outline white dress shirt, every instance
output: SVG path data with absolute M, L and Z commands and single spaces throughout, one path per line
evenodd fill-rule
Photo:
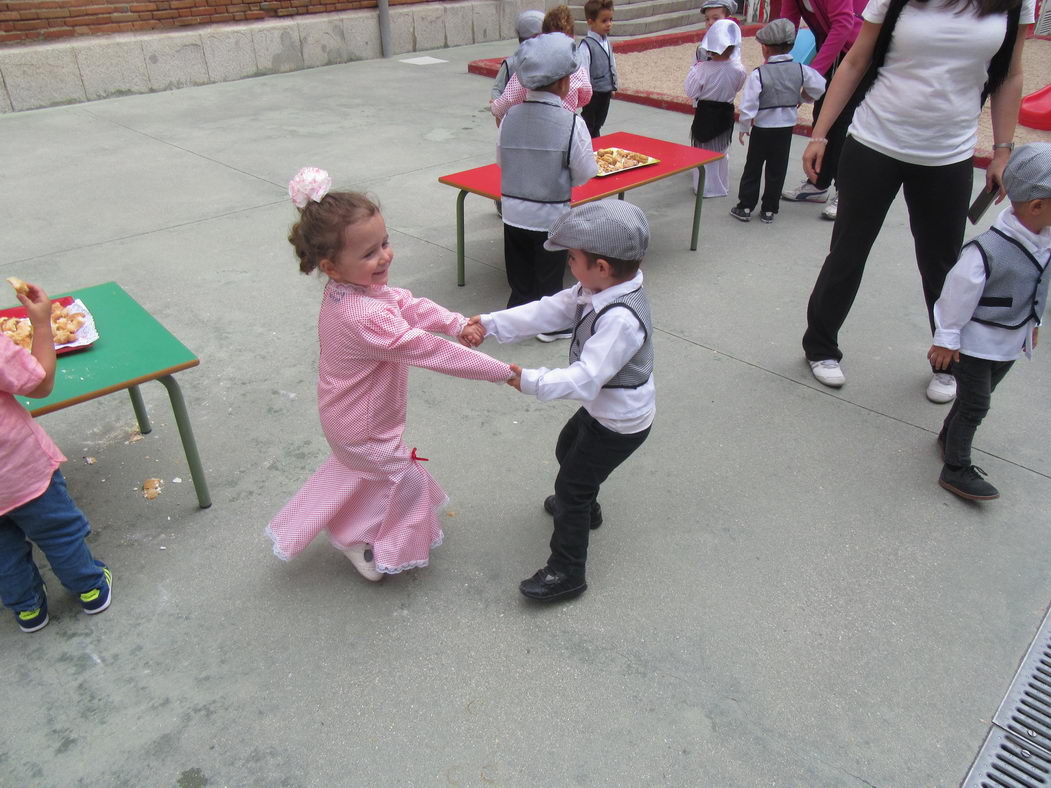
M 795 126 L 798 118 L 798 107 L 781 107 L 759 110 L 760 93 L 762 89 L 758 69 L 754 69 L 749 74 L 745 82 L 739 107 L 738 132 L 749 132 L 753 125 L 762 128 L 778 128 Z M 801 101 L 812 102 L 821 97 L 825 91 L 826 82 L 823 76 L 813 69 L 806 65 L 802 66 L 803 80 Z M 793 60 L 791 54 L 773 55 L 767 62 L 773 63 Z
M 529 230 L 547 232 L 558 217 L 569 209 L 569 203 L 541 203 L 509 197 L 502 200 L 503 223 Z M 574 121 L 569 163 L 572 187 L 582 185 L 596 175 L 598 171 L 590 136 L 585 123 L 578 116 L 574 116 Z M 526 101 L 534 101 L 562 107 L 560 96 L 545 91 L 527 90 Z M 501 161 L 499 139 L 496 157 L 498 165 Z M 504 125 L 499 131 L 503 133 Z
M 594 335 L 584 343 L 579 360 L 567 367 L 555 369 L 541 368 L 522 370 L 521 393 L 534 395 L 541 401 L 560 399 L 578 400 L 599 423 L 611 430 L 623 434 L 635 433 L 650 427 L 655 414 L 655 390 L 652 376 L 639 388 L 602 388 L 641 349 L 646 334 L 630 310 L 617 308 L 609 311 L 596 323 Z M 632 279 L 598 292 L 585 289 L 580 284 L 528 304 L 481 316 L 482 326 L 501 343 L 513 342 L 532 337 L 541 332 L 562 330 L 574 320 L 578 303 L 585 304 L 584 316 L 591 311 L 600 311 L 615 299 L 642 286 L 643 277 L 640 270 Z
M 1031 357 L 1033 328 L 1039 324 L 1031 319 L 1024 325 L 1016 329 L 1006 329 L 974 322 L 972 317 L 985 288 L 986 280 L 985 269 L 981 254 L 973 245 L 969 245 L 962 252 L 958 261 L 947 275 L 939 298 L 934 307 L 935 332 L 933 344 L 979 358 L 997 361 L 1010 361 L 1018 358 L 1020 352 L 1024 351 L 1027 358 Z M 1039 234 L 1033 233 L 1019 223 L 1010 205 L 1000 213 L 993 226 L 1019 242 L 1045 269 L 1051 257 L 1051 228 L 1046 228 Z

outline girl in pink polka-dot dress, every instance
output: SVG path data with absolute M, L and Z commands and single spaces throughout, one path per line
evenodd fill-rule
M 286 561 L 300 552 L 324 529 L 333 545 L 345 553 L 360 573 L 371 580 L 429 563 L 429 551 L 443 540 L 437 512 L 448 501 L 441 488 L 402 439 L 406 418 L 408 366 L 417 366 L 468 379 L 503 382 L 513 376 L 507 364 L 429 333 L 434 330 L 459 338 L 465 346 L 480 343 L 465 317 L 407 291 L 387 286 L 387 274 L 393 258 L 383 218 L 375 204 L 359 193 L 327 193 L 329 181 L 323 170 L 306 169 L 290 183 L 290 192 L 300 209 L 300 219 L 289 234 L 305 274 L 317 268 L 330 278 L 323 295 L 319 321 L 320 347 L 318 397 L 321 425 L 333 452 L 266 528 L 276 555 Z

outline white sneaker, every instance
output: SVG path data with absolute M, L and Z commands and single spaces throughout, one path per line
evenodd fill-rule
M 821 216 L 824 219 L 832 221 L 836 221 L 838 206 L 838 192 L 822 211 Z
M 782 191 L 782 198 L 789 201 L 800 201 L 824 203 L 827 199 L 828 189 L 820 189 L 805 179 L 801 185 L 793 189 Z
M 841 369 L 839 362 L 831 359 L 816 361 L 808 361 L 814 376 L 818 381 L 827 386 L 837 388 L 842 386 L 845 382 L 845 377 Z
M 369 544 L 356 544 L 342 551 L 346 557 L 350 560 L 356 570 L 364 577 L 368 580 L 375 582 L 381 580 L 384 575 L 376 570 L 371 548 Z
M 571 339 L 573 335 L 573 330 L 566 330 L 564 331 L 560 331 L 536 334 L 536 338 L 542 342 L 549 343 L 565 339 Z
M 926 390 L 926 398 L 933 403 L 942 404 L 950 402 L 956 397 L 956 380 L 951 374 L 939 372 L 935 372 L 932 377 Z

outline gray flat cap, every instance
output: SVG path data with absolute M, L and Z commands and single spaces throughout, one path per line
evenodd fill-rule
M 538 35 L 522 43 L 518 50 L 516 72 L 522 85 L 533 90 L 542 88 L 576 71 L 580 65 L 572 39 L 560 32 Z
M 524 40 L 535 36 L 541 33 L 544 16 L 543 12 L 536 10 L 526 10 L 519 14 L 516 21 L 516 33 L 519 39 Z
M 730 15 L 736 14 L 738 6 L 735 0 L 704 0 L 701 8 L 702 14 L 705 9 L 721 7 L 725 8 Z
M 649 224 L 644 213 L 637 205 L 614 199 L 605 199 L 575 207 L 557 219 L 549 232 L 544 247 L 549 250 L 578 249 L 602 256 L 631 261 L 640 260 L 645 256 L 650 236 Z
M 1014 202 L 1025 202 L 1036 199 L 1051 199 L 1051 143 L 1036 142 L 1021 146 L 1013 152 L 1004 171 L 1003 180 L 1009 199 Z
M 780 45 L 793 44 L 796 36 L 796 31 L 794 25 L 787 19 L 779 18 L 767 24 L 758 31 L 755 36 L 759 43 L 767 45 Z

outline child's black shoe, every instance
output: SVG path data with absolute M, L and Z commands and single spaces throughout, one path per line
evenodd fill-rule
M 35 632 L 45 627 L 49 622 L 46 589 L 41 589 L 41 604 L 37 609 L 26 611 L 20 611 L 16 613 L 16 617 L 19 627 L 23 632 L 30 633 Z
M 91 615 L 103 612 L 108 608 L 112 600 L 112 573 L 107 567 L 101 566 L 104 576 L 104 581 L 101 587 L 79 594 L 80 602 L 85 613 Z
M 601 508 L 600 504 L 596 501 L 591 508 L 590 525 L 591 530 L 597 529 L 601 526 L 603 521 Z M 544 499 L 543 508 L 550 515 L 554 516 L 556 511 L 556 495 L 551 495 Z
M 729 212 L 731 216 L 743 222 L 749 222 L 751 218 L 751 209 L 745 208 L 738 206 L 734 206 Z
M 993 500 L 999 497 L 999 491 L 991 484 L 981 478 L 987 475 L 985 471 L 977 466 L 972 465 L 955 468 L 944 465 L 939 480 L 939 486 L 965 499 L 972 500 Z
M 760 220 L 764 223 L 772 223 L 774 220 L 775 214 L 770 211 L 760 211 Z
M 538 601 L 549 602 L 570 599 L 580 595 L 588 588 L 586 582 L 583 578 L 575 579 L 548 566 L 538 571 L 530 578 L 521 582 L 519 587 L 520 591 L 524 596 Z

